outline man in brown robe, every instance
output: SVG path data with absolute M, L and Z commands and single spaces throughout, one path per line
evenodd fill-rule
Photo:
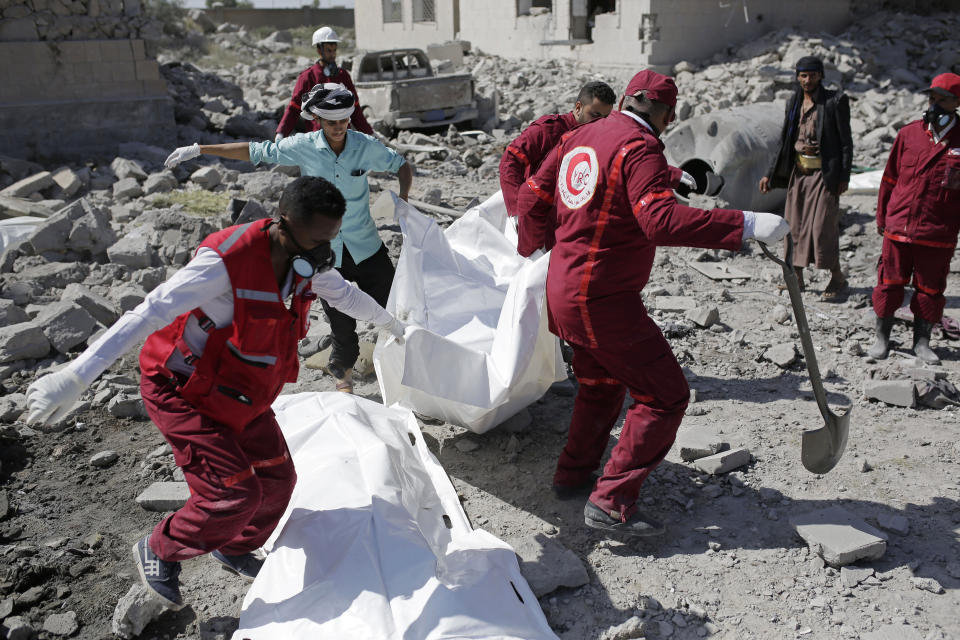
M 847 283 L 840 266 L 839 245 L 839 195 L 847 190 L 852 159 L 852 138 L 850 130 L 848 98 L 840 91 L 827 90 L 822 86 L 823 64 L 817 57 L 807 56 L 798 61 L 796 69 L 799 88 L 788 105 L 778 155 L 766 176 L 760 180 L 759 188 L 764 194 L 771 188 L 787 186 L 787 193 L 784 216 L 789 223 L 795 247 L 793 262 L 802 286 L 803 282 L 803 268 L 812 263 L 816 268 L 831 270 L 831 279 L 821 297 L 826 301 L 843 300 Z

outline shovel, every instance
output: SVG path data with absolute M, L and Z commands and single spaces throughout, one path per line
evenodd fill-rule
M 847 444 L 851 407 L 842 415 L 834 414 L 828 406 L 804 309 L 798 280 L 792 264 L 793 243 L 789 233 L 786 238 L 787 248 L 785 260 L 780 260 L 763 243 L 759 243 L 764 254 L 770 259 L 781 266 L 789 293 L 809 375 L 818 407 L 825 423 L 821 428 L 804 431 L 802 436 L 801 462 L 808 471 L 821 474 L 829 472 L 841 458 Z

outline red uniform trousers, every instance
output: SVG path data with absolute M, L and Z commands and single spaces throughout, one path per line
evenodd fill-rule
M 945 304 L 944 294 L 954 249 L 934 247 L 896 241 L 884 236 L 881 256 L 878 266 L 877 286 L 873 290 L 872 299 L 874 310 L 878 317 L 892 317 L 903 301 L 904 286 L 911 282 L 915 290 L 910 305 L 913 316 L 935 324 L 941 320 Z
M 644 317 L 637 328 L 638 334 L 650 336 L 640 342 L 613 349 L 594 348 L 573 344 L 573 368 L 580 386 L 575 401 L 567 442 L 559 459 L 554 481 L 558 485 L 577 485 L 588 481 L 591 473 L 598 467 L 620 413 L 627 389 L 634 401 L 628 410 L 620 437 L 589 499 L 608 512 L 618 512 L 624 522 L 635 512 L 641 485 L 649 474 L 664 458 L 672 446 L 689 400 L 689 388 L 681 369 L 666 340 L 650 317 Z
M 296 481 L 296 474 L 284 439 L 272 411 L 262 414 L 239 433 L 200 414 L 179 395 L 175 387 L 163 376 L 141 377 L 141 392 L 148 414 L 173 449 L 175 461 L 183 471 L 192 496 L 183 507 L 160 522 L 149 539 L 150 548 L 164 561 L 181 561 L 219 549 L 227 555 L 241 555 L 259 548 L 270 536 L 286 508 Z

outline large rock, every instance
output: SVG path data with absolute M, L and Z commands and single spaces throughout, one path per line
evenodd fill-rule
M 67 166 L 58 170 L 52 174 L 52 180 L 58 188 L 57 195 L 62 198 L 71 198 L 82 186 L 82 182 L 79 176 Z
M 47 206 L 23 198 L 0 195 L 0 215 L 4 215 L 9 217 L 26 216 L 31 216 L 45 218 L 51 216 L 54 212 Z
M 20 360 L 35 358 L 42 358 L 48 354 L 51 346 L 49 341 L 42 329 L 31 322 L 24 322 L 0 328 L 0 364 Z
M 83 263 L 75 262 L 51 262 L 51 263 L 36 265 L 22 269 L 17 275 L 20 280 L 32 282 L 36 286 L 46 290 L 63 288 L 73 282 L 82 282 L 89 273 L 89 266 Z
M 72 301 L 60 301 L 46 307 L 36 319 L 36 324 L 40 325 L 44 334 L 54 348 L 61 353 L 67 353 L 74 347 L 84 342 L 93 332 L 98 322 L 82 307 Z
M 84 198 L 62 208 L 37 227 L 29 238 L 29 243 L 35 254 L 42 254 L 49 259 L 57 254 L 64 255 L 69 251 L 95 256 L 104 252 L 106 248 L 116 241 L 116 235 L 110 224 L 110 216 L 107 211 L 91 203 Z
M 202 167 L 191 174 L 190 180 L 207 190 L 212 189 L 218 185 L 221 180 L 221 173 L 214 167 L 213 166 Z
M 117 157 L 112 161 L 110 166 L 119 181 L 128 178 L 133 178 L 138 181 L 144 180 L 148 177 L 146 173 L 138 162 L 121 157 Z
M 168 192 L 174 189 L 178 186 L 178 182 L 175 176 L 169 170 L 157 173 L 151 174 L 145 181 L 143 185 L 143 190 L 146 195 L 163 192 Z
M 0 191 L 0 195 L 5 196 L 24 198 L 33 194 L 54 185 L 52 174 L 47 171 L 42 171 L 18 181 Z
M 118 319 L 120 314 L 115 304 L 109 300 L 92 292 L 82 284 L 72 283 L 64 289 L 61 299 L 75 303 L 84 309 L 98 322 L 106 326 L 110 326 Z
M 107 249 L 107 254 L 111 262 L 124 265 L 132 269 L 141 269 L 151 266 L 154 256 L 154 250 L 150 243 L 145 229 L 139 228 L 124 236 L 114 244 Z
M 238 175 L 237 182 L 243 189 L 245 195 L 263 202 L 274 202 L 278 201 L 283 189 L 293 179 L 288 176 L 275 172 L 258 171 Z
M 29 317 L 25 311 L 14 303 L 14 301 L 6 298 L 0 298 L 0 326 L 7 326 L 28 321 Z
M 43 626 L 43 630 L 48 633 L 55 636 L 72 636 L 79 628 L 75 611 L 68 611 L 64 613 L 57 613 L 49 615 L 45 620 Z
M 117 181 L 113 185 L 113 197 L 119 199 L 130 199 L 139 197 L 143 195 L 143 190 L 136 178 L 128 177 Z
M 552 592 L 560 587 L 576 587 L 589 583 L 589 577 L 583 564 L 579 557 L 556 540 L 541 533 L 520 539 L 509 541 L 519 558 L 521 572 L 537 598 Z
M 115 635 L 128 640 L 139 636 L 145 627 L 160 616 L 165 609 L 164 605 L 154 594 L 137 581 L 117 603 L 112 620 L 112 631 Z

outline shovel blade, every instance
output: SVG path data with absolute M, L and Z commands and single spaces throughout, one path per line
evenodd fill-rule
M 804 467 L 811 473 L 824 474 L 833 469 L 842 457 L 847 443 L 850 418 L 850 409 L 843 415 L 839 416 L 831 412 L 826 420 L 826 425 L 818 429 L 805 431 L 802 435 L 802 441 L 801 460 Z

